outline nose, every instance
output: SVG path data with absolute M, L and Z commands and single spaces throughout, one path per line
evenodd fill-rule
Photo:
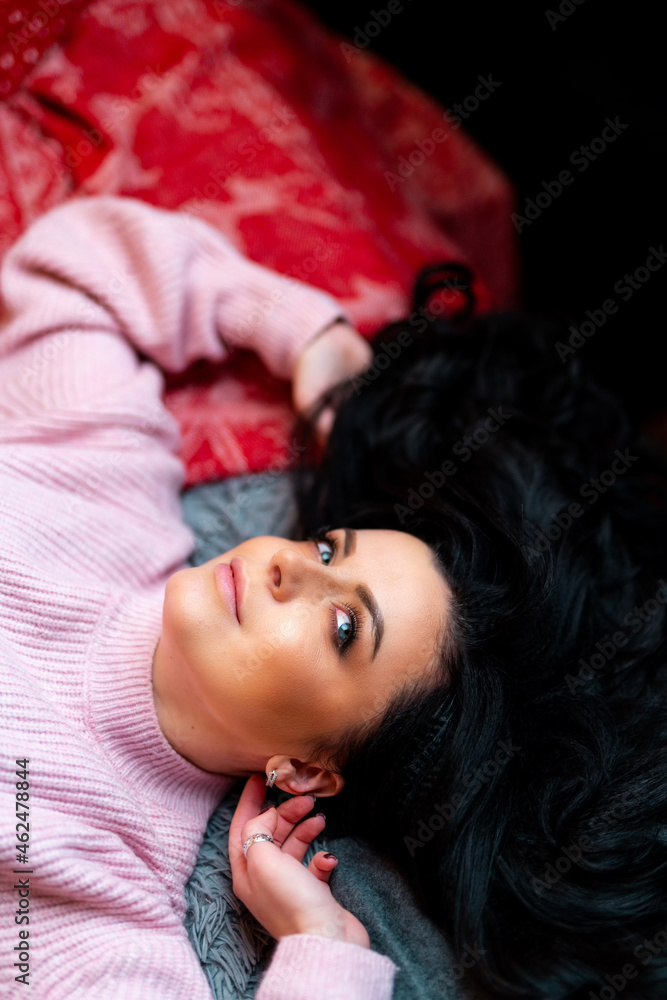
M 322 595 L 330 581 L 326 575 L 331 572 L 324 565 L 295 547 L 284 547 L 277 551 L 271 559 L 269 567 L 269 587 L 275 599 L 281 601 L 288 601 L 303 593 L 305 588 L 310 596 L 315 598 Z

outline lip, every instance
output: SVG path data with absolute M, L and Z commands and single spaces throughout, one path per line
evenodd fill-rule
M 243 561 L 238 557 L 234 557 L 231 561 L 230 565 L 232 570 L 235 590 L 236 609 L 237 617 L 241 622 L 240 614 L 242 613 L 247 584 L 247 577 Z
M 238 615 L 235 583 L 233 571 L 230 564 L 224 563 L 218 563 L 214 569 L 214 576 L 217 588 L 229 609 L 238 621 Z

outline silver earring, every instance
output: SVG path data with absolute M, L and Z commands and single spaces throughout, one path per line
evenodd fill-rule
M 275 783 L 277 774 L 276 770 L 271 770 L 268 775 L 265 783 L 267 787 L 272 787 Z

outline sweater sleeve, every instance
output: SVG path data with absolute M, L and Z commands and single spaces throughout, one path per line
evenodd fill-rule
M 395 975 L 398 969 L 388 957 L 355 944 L 346 943 L 317 935 L 299 934 L 285 937 L 280 940 L 274 953 L 271 964 L 263 978 L 256 994 L 256 1000 L 391 1000 Z
M 2 408 L 8 416 L 27 410 L 26 388 L 33 405 L 87 405 L 126 374 L 137 350 L 169 373 L 180 373 L 196 360 L 223 361 L 232 347 L 253 350 L 277 377 L 290 378 L 298 355 L 310 340 L 339 317 L 350 318 L 330 295 L 265 268 L 243 257 L 227 238 L 206 223 L 187 214 L 160 209 L 130 197 L 92 196 L 74 198 L 39 217 L 7 252 L 0 279 L 4 307 L 0 332 L 0 377 Z M 70 373 L 64 384 L 57 379 L 67 360 Z M 8 363 L 19 354 L 20 362 L 9 378 Z

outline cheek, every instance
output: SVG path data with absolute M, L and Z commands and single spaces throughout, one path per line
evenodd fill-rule
M 294 657 L 286 658 L 282 649 L 263 658 L 261 647 L 255 659 L 249 657 L 244 668 L 233 667 L 234 680 L 218 689 L 220 700 L 225 706 L 224 715 L 230 718 L 232 725 L 240 725 L 242 730 L 253 738 L 272 745 L 271 752 L 277 752 L 322 732 L 331 714 L 326 701 L 325 686 L 315 670 L 303 660 L 297 661 Z
M 271 718 L 288 729 L 291 720 L 301 720 L 306 716 L 319 716 L 326 711 L 327 692 L 331 689 L 328 661 L 322 652 L 320 645 L 307 636 L 292 617 L 286 617 L 279 621 L 266 622 L 257 641 L 252 643 L 240 654 L 234 667 L 238 688 L 235 696 L 247 707 L 261 713 L 266 718 Z
M 250 643 L 248 655 L 244 658 L 247 669 L 255 672 L 266 690 L 273 693 L 277 701 L 295 703 L 301 698 L 308 697 L 311 689 L 324 682 L 327 663 L 320 644 L 315 641 L 303 624 L 307 618 L 289 615 L 273 621 L 265 621 L 261 630 L 255 630 L 258 639 Z
M 324 662 L 319 634 L 316 630 L 316 619 L 311 609 L 303 605 L 297 604 L 288 606 L 275 605 L 263 614 L 261 619 L 250 622 L 245 644 L 251 651 L 251 658 L 262 660 L 270 671 L 280 679 L 296 681 L 306 673 L 310 664 L 314 670 L 323 668 Z
M 189 634 L 203 626 L 201 583 L 189 568 L 176 573 L 169 578 L 166 585 L 163 612 L 164 625 L 174 640 L 186 639 Z
M 175 656 L 191 664 L 211 656 L 220 656 L 230 635 L 230 623 L 225 620 L 225 614 L 210 583 L 198 569 L 190 568 L 178 572 L 167 580 L 163 608 L 163 632 Z

